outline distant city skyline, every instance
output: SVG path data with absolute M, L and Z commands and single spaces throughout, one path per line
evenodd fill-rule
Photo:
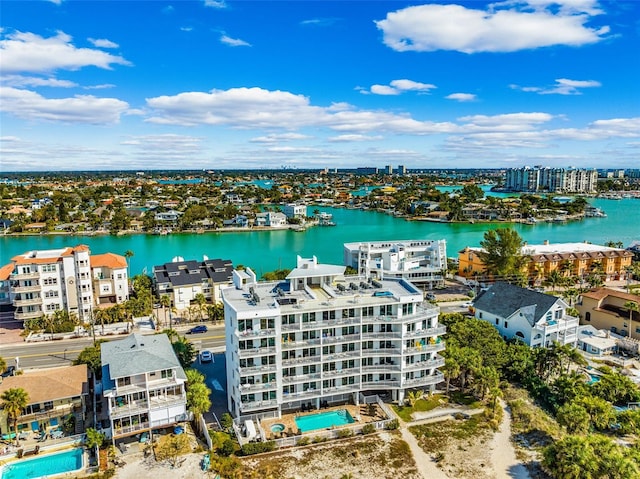
M 404 165 L 407 169 L 512 168 L 534 166 L 623 169 L 638 167 L 640 140 L 640 1 L 540 0 L 491 2 L 285 1 L 54 1 L 3 1 L 0 34 L 0 171 L 279 169 L 365 168 Z

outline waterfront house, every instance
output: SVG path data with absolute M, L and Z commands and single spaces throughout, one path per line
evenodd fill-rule
M 439 286 L 444 285 L 444 277 L 447 267 L 446 240 L 395 240 L 393 241 L 358 242 L 344 244 L 344 252 L 343 265 L 352 267 L 357 270 L 360 275 L 389 279 L 394 278 L 403 278 L 431 289 Z
M 561 299 L 557 297 L 506 283 L 497 282 L 481 293 L 473 302 L 474 313 L 476 318 L 488 322 L 493 325 L 506 340 L 517 338 L 532 347 L 548 347 L 555 341 L 576 346 L 577 342 L 577 331 L 579 319 L 568 314 L 566 310 L 570 307 Z
M 178 211 L 174 210 L 168 210 L 170 211 L 156 213 L 154 217 L 156 221 L 161 222 L 165 224 L 176 225 L 182 213 Z
M 258 282 L 252 269 L 233 272 L 233 286 L 222 289 L 225 314 L 228 410 L 236 417 L 257 416 L 279 416 L 284 412 L 352 401 L 358 402 L 360 394 L 390 394 L 393 400 L 402 401 L 407 391 L 414 389 L 433 391 L 444 378 L 437 368 L 445 363 L 439 354 L 446 347 L 440 338 L 446 329 L 438 324 L 439 308 L 423 301 L 422 291 L 402 278 L 376 280 L 362 276 L 344 276 L 345 266 L 319 264 L 316 258 L 305 259 L 298 257 L 296 266 L 283 281 Z
M 42 431 L 47 432 L 51 429 L 62 427 L 66 420 L 71 427 L 71 433 L 84 433 L 85 415 L 88 393 L 88 386 L 87 365 L 82 365 L 53 368 L 26 370 L 22 374 L 3 378 L 0 384 L 0 395 L 9 389 L 21 388 L 28 393 L 28 404 L 18 419 L 18 430 L 25 433 Z M 10 425 L 4 410 L 0 410 L 0 428 L 2 435 L 13 431 L 12 420 Z
M 287 225 L 287 218 L 284 213 L 278 212 L 263 212 L 256 214 L 255 225 L 257 226 L 278 227 L 282 227 Z
M 582 294 L 576 308 L 580 313 L 581 323 L 591 325 L 596 328 L 610 331 L 621 336 L 627 336 L 640 341 L 640 311 L 630 311 L 626 304 L 630 302 L 640 307 L 640 297 L 620 291 L 604 287 Z
M 102 409 L 107 412 L 109 427 L 103 430 L 114 443 L 120 438 L 174 425 L 188 419 L 185 388 L 186 376 L 173 350 L 171 343 L 165 334 L 149 335 L 145 336 L 135 333 L 121 340 L 105 342 L 101 344 L 102 377 L 102 393 L 107 406 Z
M 93 288 L 96 306 L 108 306 L 123 303 L 128 295 L 127 262 L 125 257 L 111 253 L 90 256 L 91 272 L 93 280 Z
M 307 216 L 307 205 L 302 204 L 289 203 L 291 204 L 286 204 L 282 206 L 282 211 L 287 218 L 298 218 L 305 219 Z
M 633 253 L 622 248 L 614 248 L 586 243 L 564 243 L 552 244 L 545 242 L 541 245 L 530 245 L 525 243 L 520 251 L 527 259 L 522 271 L 529 279 L 531 284 L 538 283 L 552 272 L 557 271 L 563 276 L 585 277 L 597 269 L 601 270 L 604 281 L 617 280 L 624 280 L 628 277 L 627 267 L 631 265 Z M 467 247 L 458 252 L 458 275 L 462 277 L 472 279 L 485 273 L 485 266 L 479 255 L 483 248 Z
M 153 267 L 153 279 L 158 296 L 168 295 L 171 300 L 171 304 L 178 309 L 184 309 L 195 303 L 195 296 L 202 293 L 208 302 L 215 303 L 221 301 L 220 288 L 231 283 L 233 267 L 230 260 L 214 259 L 207 258 L 200 262 L 194 260 L 184 261 L 176 261 Z
M 126 261 L 124 257 L 110 253 L 103 255 L 92 256 L 88 247 L 84 245 L 50 250 L 35 250 L 13 257 L 11 263 L 2 269 L 4 278 L 9 271 L 9 294 L 14 308 L 14 318 L 21 321 L 53 314 L 56 310 L 64 310 L 77 315 L 80 320 L 90 321 L 93 307 L 106 302 L 116 304 L 122 303 L 128 300 L 127 275 Z
M 591 355 L 600 357 L 614 354 L 618 348 L 618 341 L 616 337 L 612 337 L 610 331 L 599 330 L 590 325 L 583 325 L 578 327 L 578 349 Z

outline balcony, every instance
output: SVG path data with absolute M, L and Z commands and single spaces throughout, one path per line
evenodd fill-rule
M 434 385 L 444 381 L 444 376 L 441 372 L 436 372 L 435 374 L 418 378 L 411 379 L 407 379 L 403 380 L 403 386 L 406 387 L 412 387 L 410 388 L 421 386 Z
M 37 318 L 41 317 L 44 313 L 41 311 L 30 311 L 28 312 L 16 312 L 15 311 L 14 316 L 16 320 L 23 320 Z
M 293 358 L 286 359 L 282 361 L 282 366 L 290 366 L 310 364 L 316 364 L 321 362 L 321 358 L 319 354 L 314 356 L 310 356 Z
M 319 396 L 322 394 L 320 389 L 313 389 L 313 388 L 305 391 L 301 391 L 292 393 L 283 393 L 283 401 L 290 402 L 288 401 L 293 401 L 301 399 L 306 399 L 312 397 Z
M 149 408 L 149 403 L 145 400 L 139 400 L 137 401 L 131 401 L 127 403 L 122 403 L 122 405 L 112 405 L 110 412 L 110 417 L 114 419 L 117 418 L 121 418 L 148 412 Z
M 39 272 L 35 271 L 36 272 L 15 273 L 11 274 L 10 279 L 11 280 L 21 280 L 36 279 L 40 277 L 40 276 Z
M 402 352 L 403 355 L 410 354 L 425 352 L 437 352 L 441 351 L 445 349 L 445 345 L 444 340 L 440 342 L 435 344 L 420 345 L 413 347 L 405 347 Z
M 362 373 L 388 372 L 400 372 L 402 368 L 399 364 L 376 364 L 372 365 L 362 366 Z
M 118 428 L 114 427 L 114 438 L 129 434 L 134 433 L 138 431 L 148 430 L 150 426 L 148 422 L 142 422 L 137 424 Z
M 78 413 L 82 412 L 82 407 L 78 404 L 74 405 L 69 403 L 68 405 L 60 406 L 54 408 L 36 412 L 29 414 L 23 414 L 18 419 L 19 423 L 29 423 L 33 421 L 39 421 L 64 416 L 70 413 Z
M 261 337 L 274 336 L 276 333 L 275 329 L 261 329 L 259 330 L 254 330 L 236 331 L 236 336 L 241 339 L 249 339 L 255 337 Z
M 360 350 L 354 350 L 356 351 L 334 352 L 336 353 L 325 354 L 324 353 L 322 357 L 323 361 L 335 360 L 358 357 L 360 356 Z
M 436 327 L 430 328 L 413 331 L 407 332 L 404 335 L 405 338 L 438 336 L 446 333 L 446 326 L 438 326 Z
M 362 381 L 362 389 L 372 389 L 393 388 L 400 388 L 400 380 L 373 380 L 371 381 Z
M 16 307 L 25 307 L 33 305 L 38 305 L 42 304 L 42 298 L 38 297 L 37 298 L 23 299 L 19 299 L 21 300 L 16 299 L 14 300 L 13 305 Z
M 26 286 L 15 286 L 10 289 L 15 293 L 20 293 L 37 292 L 41 290 L 41 286 L 39 285 L 30 285 Z
M 577 328 L 579 324 L 579 319 L 574 317 L 569 316 L 565 316 L 559 320 L 552 320 L 538 325 L 537 328 L 540 329 L 547 334 L 561 332 L 568 329 L 573 328 Z
M 429 369 L 444 366 L 445 361 L 443 357 L 437 356 L 437 358 L 432 360 L 422 361 L 403 366 L 402 371 L 411 371 L 425 369 Z
M 360 374 L 360 368 L 346 368 L 342 369 L 339 369 L 322 372 L 322 379 L 330 379 L 339 377 L 350 376 L 356 376 Z
M 362 349 L 362 356 L 370 357 L 371 356 L 381 357 L 394 356 L 398 356 L 402 353 L 400 348 L 374 348 L 370 349 Z
M 242 394 L 255 393 L 263 392 L 263 391 L 275 389 L 277 388 L 277 384 L 275 380 L 270 382 L 264 383 L 257 382 L 253 384 L 240 384 L 239 389 Z
M 283 332 L 284 331 L 299 331 L 300 329 L 300 323 L 296 323 L 292 324 L 282 324 L 281 328 Z
M 326 344 L 330 344 L 346 342 L 351 342 L 360 341 L 360 334 L 349 334 L 347 335 L 327 336 L 322 339 L 322 343 L 326 345 Z
M 240 375 L 242 376 L 258 374 L 262 373 L 275 372 L 277 371 L 278 367 L 275 363 L 271 365 L 252 366 L 246 367 L 240 367 Z
M 369 332 L 365 333 L 362 333 L 362 340 L 369 340 L 380 339 L 384 340 L 389 339 L 398 339 L 402 338 L 402 333 L 398 332 Z
M 328 320 L 322 320 L 321 323 L 317 323 L 323 328 L 332 326 L 355 325 L 359 325 L 361 321 L 360 317 L 355 317 L 351 318 L 344 318 Z
M 355 384 L 341 385 L 327 388 L 323 388 L 322 392 L 325 394 L 347 393 L 356 391 L 360 391 L 361 385 L 358 383 Z
M 314 380 L 318 380 L 322 378 L 320 373 L 313 373 L 311 374 L 305 374 L 290 376 L 284 376 L 282 380 L 283 384 L 290 384 L 300 382 L 306 382 Z
M 294 341 L 290 341 L 282 342 L 282 350 L 289 350 L 294 349 L 301 348 L 314 345 L 320 345 L 320 338 L 314 338 L 314 339 Z
M 244 349 L 239 349 L 238 352 L 240 358 L 246 358 L 253 357 L 270 354 L 274 354 L 276 351 L 276 347 L 256 347 L 258 348 Z
M 240 408 L 244 413 L 249 411 L 262 409 L 273 408 L 278 406 L 278 401 L 274 399 L 274 400 L 255 401 L 249 402 L 244 402 L 240 403 Z

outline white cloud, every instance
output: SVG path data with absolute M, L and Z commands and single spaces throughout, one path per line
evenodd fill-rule
M 454 93 L 444 97 L 447 99 L 455 100 L 461 102 L 467 102 L 474 101 L 476 100 L 476 96 L 475 94 L 463 93 Z
M 62 4 L 63 0 L 46 0 L 49 1 L 51 3 L 52 3 L 59 6 L 60 5 Z
M 54 37 L 44 38 L 36 34 L 17 32 L 4 36 L 0 42 L 0 69 L 5 73 L 31 72 L 36 73 L 54 71 L 59 69 L 70 70 L 77 70 L 83 67 L 90 66 L 106 69 L 111 69 L 112 64 L 130 65 L 130 63 L 121 56 L 114 55 L 98 50 L 87 48 L 77 48 L 71 42 L 72 38 L 63 32 L 58 31 Z
M 88 39 L 95 47 L 102 48 L 119 48 L 119 45 L 107 39 L 98 39 L 88 38 Z
M 128 106 L 126 102 L 113 98 L 99 98 L 87 95 L 78 95 L 68 98 L 49 99 L 31 91 L 9 87 L 0 87 L 0 110 L 26 120 L 41 120 L 70 123 L 107 124 L 118 123 L 122 114 L 126 112 Z
M 343 134 L 345 135 L 340 135 L 328 138 L 328 141 L 333 142 L 356 142 L 375 141 L 383 139 L 383 136 L 378 135 L 374 136 L 358 134 Z
M 594 80 L 573 80 L 561 78 L 555 80 L 555 85 L 548 87 L 534 87 L 536 86 L 521 87 L 517 85 L 510 85 L 511 88 L 527 92 L 533 92 L 541 94 L 579 95 L 583 93 L 579 89 L 587 88 L 600 87 L 601 83 Z
M 435 85 L 417 82 L 406 79 L 400 79 L 396 80 L 392 80 L 389 85 L 380 85 L 376 84 L 371 86 L 369 90 L 358 87 L 361 93 L 366 94 L 370 93 L 380 95 L 398 95 L 406 91 L 428 92 L 432 89 L 438 88 Z
M 205 0 L 204 2 L 204 6 L 213 8 L 222 9 L 227 8 L 227 3 L 223 0 Z
M 271 91 L 255 87 L 253 88 L 235 88 L 227 90 L 213 90 L 209 92 L 186 92 L 171 96 L 164 96 L 147 99 L 147 103 L 153 114 L 147 121 L 163 124 L 198 125 L 216 125 L 247 129 L 268 128 L 281 128 L 287 130 L 298 130 L 307 126 L 324 127 L 342 132 L 357 133 L 364 133 L 376 130 L 410 134 L 425 135 L 437 133 L 449 133 L 460 129 L 457 125 L 447 122 L 438 123 L 416 120 L 407 115 L 401 115 L 380 111 L 357 110 L 349 104 L 337 103 L 325 108 L 312 105 L 307 97 L 282 91 Z
M 371 93 L 379 95 L 399 95 L 401 92 L 397 89 L 390 86 L 384 85 L 377 85 L 377 84 L 371 86 L 370 91 Z
M 313 18 L 315 19 L 304 20 L 300 22 L 300 25 L 308 25 L 324 27 L 326 26 L 330 26 L 338 22 L 339 20 L 335 18 Z
M 100 84 L 96 85 L 84 86 L 83 88 L 87 90 L 96 90 L 113 88 L 117 85 L 111 84 Z
M 465 131 L 470 132 L 483 130 L 500 131 L 507 131 L 511 132 L 516 131 L 530 130 L 536 126 L 553 120 L 553 115 L 541 112 L 531 112 L 529 113 L 521 112 L 519 113 L 513 113 L 490 116 L 484 115 L 472 115 L 459 118 L 458 120 L 467 123 L 464 125 Z
M 189 32 L 193 31 L 193 27 L 189 26 L 185 26 L 187 27 L 180 27 L 180 30 L 185 32 Z
M 235 39 L 230 37 L 225 34 L 223 34 L 220 38 L 220 42 L 227 45 L 234 47 L 243 46 L 251 46 L 251 44 L 243 40 L 239 39 Z
M 585 25 L 593 15 L 600 13 L 597 9 L 592 8 L 593 2 L 559 2 L 570 7 L 554 12 L 552 2 L 537 1 L 532 12 L 530 6 L 523 2 L 495 4 L 491 10 L 470 9 L 459 5 L 438 5 L 432 4 L 410 7 L 387 13 L 386 19 L 374 22 L 383 33 L 383 43 L 397 51 L 423 51 L 452 50 L 466 53 L 489 52 L 509 52 L 555 45 L 578 46 L 600 42 L 609 31 L 609 27 L 591 28 Z M 513 5 L 514 9 L 501 9 Z
M 272 134 L 264 136 L 253 138 L 249 141 L 256 143 L 276 143 L 282 141 L 287 141 L 308 139 L 311 137 L 303 134 L 295 133 L 284 133 L 282 134 Z
M 46 78 L 38 77 L 31 77 L 19 75 L 5 75 L 1 79 L 3 85 L 17 87 L 48 87 L 71 88 L 79 86 L 74 82 L 66 80 L 62 80 L 50 77 Z

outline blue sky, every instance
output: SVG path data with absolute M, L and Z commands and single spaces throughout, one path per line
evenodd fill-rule
M 617 168 L 640 167 L 640 2 L 579 0 L 551 2 L 544 0 L 491 2 L 281 1 L 55 1 L 3 1 L 0 22 L 0 167 L 1 171 L 64 170 L 173 169 L 346 168 L 403 164 L 409 168 L 515 167 L 533 165 Z

